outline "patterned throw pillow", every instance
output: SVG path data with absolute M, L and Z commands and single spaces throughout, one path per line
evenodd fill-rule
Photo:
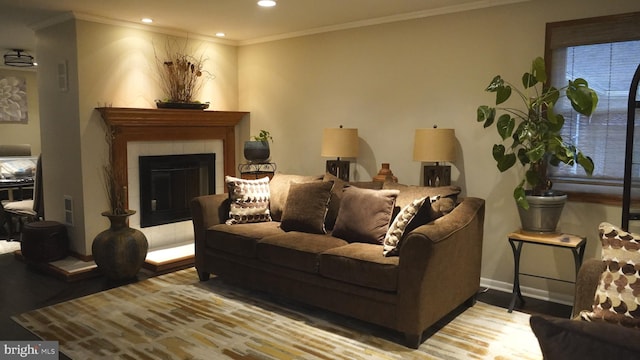
M 604 320 L 610 323 L 618 323 L 627 327 L 640 328 L 640 235 L 626 232 L 611 224 L 604 222 L 599 225 L 599 231 L 602 244 L 602 259 L 606 265 L 606 269 L 602 274 L 596 292 L 592 311 L 583 311 L 580 316 L 587 321 Z
M 229 218 L 225 223 L 230 225 L 234 224 L 263 222 L 271 221 L 269 206 L 270 195 L 269 178 L 267 177 L 255 180 L 248 180 L 227 176 L 225 176 L 225 182 L 228 190 L 230 202 L 230 207 Z
M 440 196 L 434 196 L 430 197 L 424 197 L 416 199 L 401 210 L 395 218 L 387 232 L 383 242 L 383 253 L 386 257 L 398 255 L 399 243 L 408 225 L 414 218 L 425 202 L 426 202 L 430 205 L 440 198 Z

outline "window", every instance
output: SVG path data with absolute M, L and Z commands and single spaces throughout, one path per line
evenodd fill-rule
M 575 189 L 576 184 L 587 184 L 599 187 L 614 186 L 616 194 L 621 194 L 624 172 L 628 94 L 631 80 L 640 61 L 640 13 L 627 14 L 547 24 L 545 57 L 550 71 L 551 84 L 559 88 L 566 86 L 568 80 L 580 77 L 586 79 L 599 96 L 599 102 L 596 111 L 591 117 L 585 117 L 572 110 L 569 101 L 565 99 L 558 103 L 556 110 L 565 116 L 565 125 L 562 132 L 563 138 L 577 145 L 583 152 L 594 160 L 595 167 L 593 177 L 588 177 L 582 168 L 563 165 L 557 168 L 551 168 L 551 175 L 555 184 L 571 186 L 563 189 Z

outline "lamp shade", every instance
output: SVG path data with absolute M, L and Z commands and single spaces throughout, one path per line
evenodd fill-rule
M 358 130 L 354 128 L 325 128 L 323 132 L 321 156 L 326 157 L 357 157 L 359 148 L 358 134 Z
M 428 129 L 416 129 L 415 133 L 413 157 L 414 161 L 429 162 L 453 162 L 456 158 L 456 146 L 455 133 L 454 129 L 430 128 Z

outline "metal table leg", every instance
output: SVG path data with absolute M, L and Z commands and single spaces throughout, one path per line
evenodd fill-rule
M 508 310 L 509 313 L 511 313 L 515 307 L 516 299 L 519 298 L 522 304 L 525 302 L 520 290 L 519 275 L 520 256 L 523 244 L 523 242 L 511 239 L 508 240 L 510 244 L 513 252 L 514 260 L 514 276 L 513 285 L 512 298 Z M 517 245 L 513 243 L 517 241 Z

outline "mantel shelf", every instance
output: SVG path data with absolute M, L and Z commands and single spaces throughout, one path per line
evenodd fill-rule
M 195 110 L 173 109 L 131 108 L 99 107 L 98 110 L 107 124 L 111 126 L 142 126 L 146 127 L 153 126 L 201 126 L 216 127 L 235 126 L 245 116 L 249 114 L 248 112 L 224 111 L 213 111 Z

